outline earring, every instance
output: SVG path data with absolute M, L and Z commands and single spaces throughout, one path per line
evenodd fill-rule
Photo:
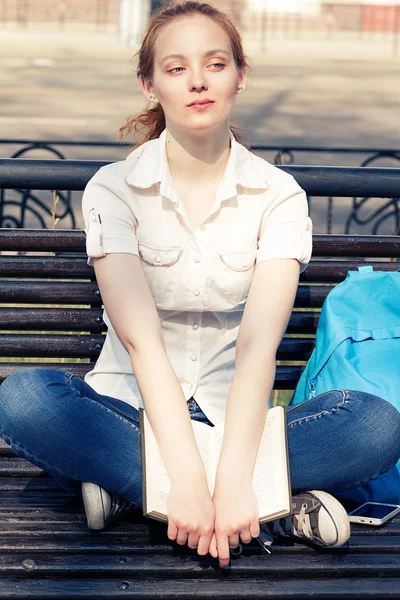
M 156 96 L 152 95 L 149 96 L 150 100 L 154 101 L 152 100 L 156 100 Z
M 238 91 L 242 91 L 243 89 L 243 87 L 238 87 L 238 89 L 237 87 Z

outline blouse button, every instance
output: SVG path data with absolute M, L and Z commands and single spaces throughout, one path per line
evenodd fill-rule
M 191 388 L 192 390 L 193 386 L 190 382 L 188 386 L 190 390 Z
M 96 220 L 96 216 L 94 215 L 92 215 L 91 219 L 94 223 Z
M 194 323 L 192 327 L 194 330 L 197 330 L 199 326 L 197 325 L 199 324 Z
M 195 291 L 194 289 L 194 295 L 198 296 L 200 292 L 199 291 L 197 288 Z
M 242 266 L 245 267 L 247 267 L 248 263 L 242 262 Z
M 159 255 L 156 256 L 156 261 L 159 262 L 161 261 L 161 256 Z
M 195 262 L 198 262 L 196 263 L 200 262 L 201 259 L 199 255 L 196 255 L 195 260 Z
M 197 356 L 194 354 L 192 354 L 191 357 L 192 361 L 196 361 L 197 360 Z

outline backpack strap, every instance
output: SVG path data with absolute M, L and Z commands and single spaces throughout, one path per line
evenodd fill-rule
M 357 270 L 349 270 L 347 274 L 347 277 L 353 277 L 358 276 L 372 272 L 373 272 L 373 266 L 369 265 L 365 265 L 367 266 L 363 266 L 357 267 Z
M 367 266 L 363 266 L 357 267 L 357 270 L 349 270 L 347 274 L 347 277 L 354 277 L 373 272 L 373 266 L 369 265 L 365 265 Z M 400 273 L 400 268 L 395 271 L 396 272 Z

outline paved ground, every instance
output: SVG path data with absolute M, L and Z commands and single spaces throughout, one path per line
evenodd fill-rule
M 253 76 L 246 92 L 238 101 L 233 121 L 248 130 L 247 140 L 252 144 L 319 146 L 330 147 L 399 148 L 399 127 L 400 58 L 393 55 L 393 40 L 348 40 L 345 35 L 338 41 L 319 39 L 315 36 L 312 40 L 298 40 L 270 39 L 262 52 L 259 40 L 247 39 L 245 47 L 253 68 Z M 0 139 L 29 139 L 115 141 L 126 116 L 141 109 L 144 103 L 136 78 L 132 57 L 136 48 L 121 47 L 113 34 L 0 30 L 2 49 L 0 59 Z M 70 158 L 117 160 L 124 158 L 128 150 L 70 148 L 64 152 Z M 296 162 L 300 164 L 360 164 L 362 156 L 311 155 L 307 157 L 299 154 Z M 17 149 L 17 145 L 0 145 L 0 156 L 7 157 Z M 387 160 L 378 166 L 395 166 Z M 43 158 L 48 155 L 37 153 L 34 157 Z M 273 155 L 263 155 L 269 160 Z

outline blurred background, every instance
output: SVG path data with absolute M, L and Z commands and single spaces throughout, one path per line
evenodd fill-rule
M 400 0 L 214 0 L 213 4 L 230 15 L 241 32 L 252 69 L 249 86 L 236 103 L 233 122 L 246 130 L 245 141 L 255 153 L 275 164 L 399 167 Z M 127 116 L 144 108 L 145 102 L 137 81 L 134 55 L 139 46 L 144 27 L 151 13 L 163 4 L 162 0 L 0 0 L 0 157 L 122 161 L 132 149 L 134 140 L 127 138 L 117 144 L 118 132 Z M 310 205 L 316 233 L 397 233 L 399 217 L 399 198 L 391 199 L 382 209 L 382 201 L 363 202 L 357 219 L 348 219 L 349 199 L 326 199 Z M 23 214 L 14 201 L 21 196 L 19 190 L 4 190 L 2 194 L 2 227 L 50 227 L 53 197 L 50 192 L 33 193 L 25 199 Z M 60 193 L 58 227 L 81 228 L 80 202 L 81 192 Z M 39 208 L 35 195 L 43 205 Z

